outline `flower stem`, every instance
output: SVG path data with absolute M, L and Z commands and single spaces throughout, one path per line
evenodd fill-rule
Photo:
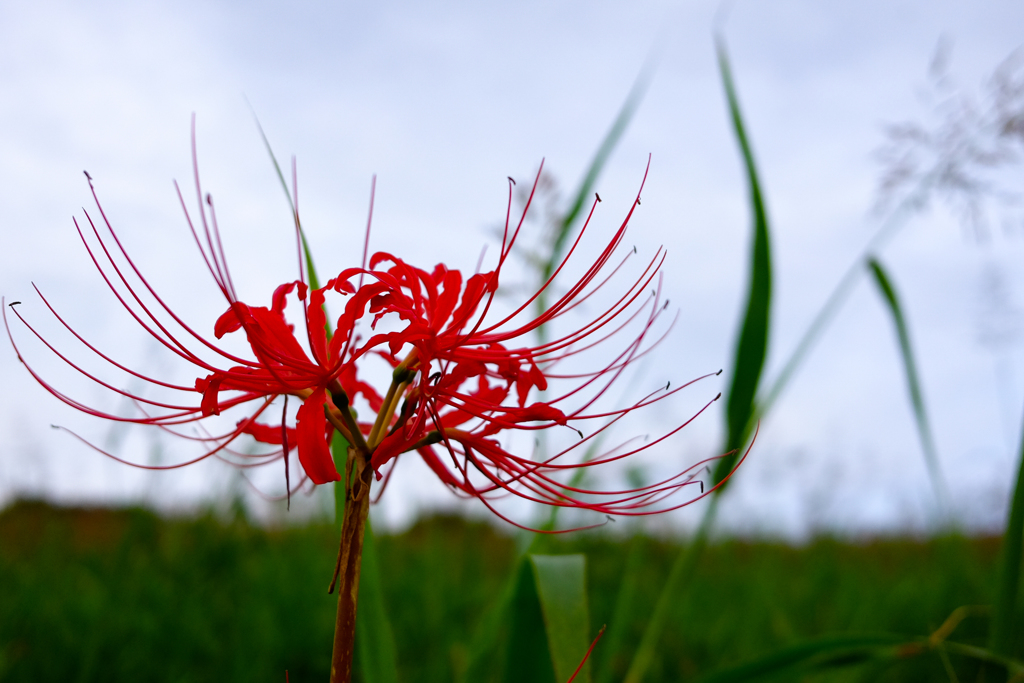
M 348 454 L 352 475 L 346 478 L 346 490 L 345 509 L 340 542 L 338 601 L 331 669 L 331 683 L 350 683 L 353 659 L 357 604 L 364 534 L 370 501 L 370 489 L 373 478 L 373 472 L 364 451 L 350 446 Z

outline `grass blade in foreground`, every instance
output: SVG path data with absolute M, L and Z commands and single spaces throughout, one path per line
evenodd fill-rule
M 723 451 L 738 451 L 718 461 L 714 471 L 714 484 L 721 482 L 732 469 L 751 431 L 758 385 L 761 377 L 768 346 L 771 290 L 771 261 L 768 220 L 753 155 L 745 129 L 723 39 L 719 38 L 717 42 L 719 65 L 735 134 L 740 147 L 747 176 L 754 235 L 751 255 L 747 304 L 735 351 L 732 379 L 727 395 L 727 440 Z
M 1016 631 L 1014 619 L 1018 598 L 1022 559 L 1022 541 L 1024 541 L 1024 426 L 1022 432 L 1019 459 L 1020 464 L 1005 533 L 1003 539 L 1000 572 L 991 633 L 991 650 L 997 655 L 1009 655 Z
M 731 472 L 750 433 L 755 412 L 755 397 L 762 372 L 768 344 L 771 289 L 771 261 L 768 220 L 754 159 L 743 121 L 723 39 L 719 37 L 716 41 L 720 71 L 734 129 L 747 174 L 754 234 L 746 309 L 737 343 L 731 384 L 727 398 L 727 440 L 723 452 L 737 450 L 734 454 L 719 460 L 713 474 L 714 483 L 720 482 Z M 717 500 L 722 486 L 712 497 L 696 536 L 690 544 L 680 551 L 661 593 L 625 679 L 626 683 L 638 683 L 643 680 L 652 660 L 663 630 L 671 598 L 691 577 L 706 543 Z
M 561 683 L 570 680 L 586 653 L 589 645 L 589 613 L 585 586 L 586 558 L 581 554 L 568 555 L 529 555 L 529 561 L 532 566 L 539 600 L 542 608 L 550 652 L 557 679 Z M 589 663 L 585 665 L 575 679 L 581 683 L 590 683 Z
M 913 410 L 928 470 L 938 502 L 941 516 L 948 519 L 952 512 L 949 491 L 942 473 L 930 424 L 928 420 L 916 365 L 913 354 L 907 325 L 895 289 L 880 262 L 874 258 L 868 260 L 868 266 L 892 316 L 899 340 L 900 348 Z
M 320 285 L 313 261 L 311 252 L 299 218 L 297 204 L 288 188 L 285 178 L 267 137 L 253 109 L 253 115 L 264 145 L 273 164 L 277 175 L 288 201 L 295 224 L 301 238 L 303 253 L 306 262 L 309 282 L 312 289 L 319 289 Z
M 517 566 L 515 592 L 510 605 L 510 631 L 502 680 L 506 683 L 563 683 L 573 676 L 588 650 L 589 617 L 585 584 L 585 556 L 577 555 L 530 555 L 522 559 Z M 574 680 L 590 683 L 589 667 L 585 665 Z
M 544 617 L 538 596 L 535 578 L 531 563 L 526 557 L 516 564 L 516 582 L 508 613 L 509 634 L 502 674 L 502 683 L 520 683 L 526 681 L 533 683 L 556 683 L 555 674 L 545 631 Z

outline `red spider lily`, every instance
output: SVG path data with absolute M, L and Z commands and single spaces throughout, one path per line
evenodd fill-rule
M 500 278 L 530 205 L 529 200 L 517 225 L 510 229 L 511 190 L 502 247 L 494 269 L 467 276 L 442 264 L 427 272 L 387 253 L 377 253 L 316 289 L 308 283 L 300 254 L 299 279 L 276 288 L 269 307 L 248 306 L 238 298 L 224 256 L 211 197 L 203 194 L 195 171 L 199 223 L 194 223 L 178 192 L 192 236 L 228 308 L 213 326 L 214 339 L 243 331 L 252 357 L 238 356 L 195 330 L 169 308 L 141 274 L 112 227 L 88 178 L 100 220 L 86 212 L 87 229 L 74 222 L 87 252 L 115 298 L 150 337 L 198 372 L 194 385 L 173 384 L 130 369 L 77 334 L 40 293 L 43 302 L 63 326 L 103 362 L 177 398 L 155 400 L 102 379 L 57 350 L 11 305 L 15 315 L 56 355 L 87 378 L 136 403 L 138 416 L 115 415 L 86 405 L 57 390 L 28 365 L 29 371 L 49 392 L 72 407 L 105 419 L 157 426 L 206 445 L 201 456 L 173 468 L 211 456 L 241 456 L 231 445 L 242 434 L 279 448 L 255 457 L 255 463 L 285 457 L 295 448 L 306 476 L 316 485 L 340 479 L 328 447 L 335 429 L 360 451 L 378 474 L 401 453 L 415 450 L 446 485 L 491 507 L 490 497 L 510 493 L 535 502 L 618 515 L 648 514 L 683 506 L 708 493 L 694 476 L 706 460 L 664 480 L 632 490 L 596 490 L 560 482 L 568 471 L 618 461 L 666 441 L 693 418 L 642 444 L 628 442 L 597 456 L 567 463 L 572 450 L 594 447 L 610 427 L 630 413 L 674 394 L 685 387 L 663 387 L 625 408 L 605 408 L 615 384 L 629 367 L 656 345 L 671 322 L 654 331 L 667 307 L 661 296 L 662 248 L 632 276 L 624 275 L 635 249 L 617 257 L 640 196 L 593 262 L 567 286 L 560 283 L 576 260 L 599 198 L 560 264 L 534 295 L 505 315 L 493 315 Z M 540 459 L 516 455 L 501 440 L 516 431 L 535 431 L 559 426 L 579 433 L 573 445 Z M 392 381 L 383 396 L 358 375 L 364 363 L 381 358 L 392 368 Z M 562 324 L 567 315 L 596 310 L 556 339 L 530 345 L 540 326 Z M 236 408 L 247 412 L 231 429 L 213 434 L 201 424 Z M 330 334 L 325 304 L 328 295 L 345 297 L 343 309 Z M 303 329 L 300 334 L 284 315 L 290 298 L 298 302 Z M 530 314 L 543 291 L 561 292 L 545 312 Z M 376 415 L 372 422 L 358 422 L 351 407 L 358 399 Z M 665 498 L 690 486 L 699 486 L 701 494 L 665 503 Z M 276 398 L 285 397 L 280 421 L 266 419 Z M 601 360 L 593 370 L 572 371 L 573 364 L 592 357 Z M 302 400 L 293 422 L 287 418 L 288 396 Z M 201 426 L 195 435 L 179 431 L 192 422 Z M 604 294 L 625 279 L 613 295 Z

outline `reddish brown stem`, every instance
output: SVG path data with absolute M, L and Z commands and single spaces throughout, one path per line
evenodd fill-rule
M 364 535 L 370 500 L 370 489 L 372 481 L 372 470 L 363 452 L 355 448 L 349 448 L 348 456 L 353 474 L 350 480 L 346 477 L 347 485 L 343 524 L 341 535 L 338 601 L 331 669 L 331 683 L 350 683 L 354 650 L 355 629 L 361 561 Z

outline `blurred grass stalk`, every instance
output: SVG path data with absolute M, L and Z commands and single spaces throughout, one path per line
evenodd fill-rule
M 1014 638 L 1019 639 L 1019 632 L 1014 620 L 1017 607 L 1022 563 L 1022 541 L 1024 541 L 1024 420 L 1022 420 L 1022 429 L 1017 480 L 1015 486 L 1003 541 L 999 580 L 991 631 L 990 648 L 995 654 L 1007 656 L 1011 654 Z
M 713 484 L 721 483 L 734 468 L 740 451 L 746 444 L 755 421 L 755 398 L 765 360 L 769 335 L 771 288 L 771 262 L 768 218 L 752 151 L 744 125 L 723 38 L 719 34 L 715 39 L 718 62 L 731 120 L 746 171 L 753 226 L 753 238 L 746 308 L 737 340 L 731 377 L 732 381 L 726 396 L 726 442 L 722 452 L 727 454 L 717 462 L 713 472 Z M 672 598 L 692 577 L 705 546 L 723 486 L 712 495 L 695 537 L 679 554 L 665 583 L 625 678 L 625 683 L 640 683 L 650 667 L 663 632 Z M 608 657 L 613 657 L 618 653 L 610 652 Z
M 952 523 L 953 515 L 949 491 L 941 470 L 925 406 L 906 321 L 891 281 L 873 253 L 889 240 L 919 202 L 924 187 L 906 200 L 889 216 L 839 282 L 762 398 L 757 397 L 769 340 L 772 268 L 770 250 L 769 223 L 753 154 L 740 108 L 723 35 L 715 36 L 719 67 L 730 115 L 746 173 L 753 226 L 753 240 L 746 307 L 737 340 L 727 399 L 726 440 L 722 451 L 727 454 L 715 467 L 713 483 L 718 484 L 733 470 L 739 453 L 750 444 L 750 437 L 828 325 L 851 294 L 860 277 L 871 271 L 896 327 L 910 398 L 926 464 L 938 504 L 939 515 L 947 525 Z M 675 561 L 626 676 L 625 683 L 640 683 L 647 674 L 663 631 L 671 598 L 691 580 L 709 538 L 723 486 L 715 491 L 693 539 Z M 1014 499 L 1017 518 L 1012 514 L 1006 537 L 1014 536 L 1016 548 L 1007 543 L 1005 578 L 999 601 L 1009 600 L 1005 620 L 1012 617 L 1020 565 L 1022 527 L 1024 523 L 1024 454 L 1022 449 L 1022 471 Z M 625 588 L 631 581 L 627 575 L 623 581 Z M 611 650 L 609 659 L 619 654 Z M 992 648 L 998 654 L 1008 651 Z M 610 680 L 610 673 L 602 681 Z

